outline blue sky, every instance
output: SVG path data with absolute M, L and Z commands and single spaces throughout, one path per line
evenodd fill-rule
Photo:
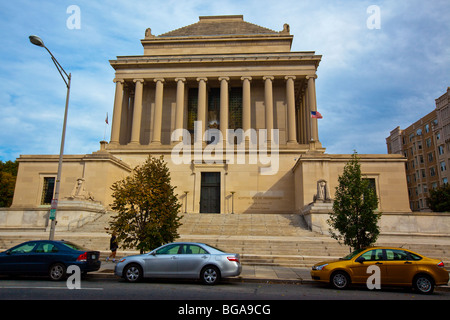
M 435 99 L 444 93 L 450 84 L 450 21 L 447 17 L 450 12 L 450 2 L 446 0 L 421 1 L 417 0 L 318 0 L 314 1 L 296 0 L 225 0 L 217 1 L 205 0 L 87 1 L 83 0 L 57 1 L 26 1 L 18 0 L 0 2 L 0 31 L 2 42 L 0 49 L 0 160 L 13 160 L 21 154 L 59 154 L 66 89 L 64 84 L 45 49 L 31 45 L 27 37 L 32 34 L 39 35 L 67 72 L 72 73 L 72 82 L 65 154 L 83 154 L 98 151 L 99 141 L 104 139 L 106 112 L 111 122 L 114 98 L 114 71 L 108 62 L 117 56 L 143 54 L 141 43 L 146 28 L 151 28 L 153 34 L 158 35 L 197 22 L 199 16 L 214 15 L 243 14 L 246 21 L 279 31 L 287 22 L 294 37 L 292 51 L 313 51 L 323 56 L 318 72 L 316 85 L 318 109 L 324 117 L 319 123 L 319 137 L 327 153 L 386 153 L 385 139 L 396 126 L 404 128 L 435 109 Z M 75 12 L 66 10 L 74 4 L 80 9 L 79 29 L 68 28 L 67 22 Z M 375 12 L 368 9 L 372 5 L 380 9 L 380 16 L 374 16 Z M 110 139 L 110 127 L 106 127 L 106 140 Z M 375 29 L 367 26 L 380 21 Z

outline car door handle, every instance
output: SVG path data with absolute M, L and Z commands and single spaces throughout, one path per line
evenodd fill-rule
M 201 257 L 204 259 L 205 259 L 209 258 L 205 255 Z
M 412 264 L 412 262 L 406 261 L 405 260 L 404 264 Z
M 384 263 L 378 262 L 376 262 L 376 265 L 382 265 Z
M 178 258 L 176 256 L 172 256 L 171 259 L 174 260 Z

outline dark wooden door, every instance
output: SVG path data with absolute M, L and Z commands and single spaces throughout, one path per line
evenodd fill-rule
M 220 172 L 203 172 L 201 175 L 201 184 L 200 207 L 200 213 L 220 213 Z

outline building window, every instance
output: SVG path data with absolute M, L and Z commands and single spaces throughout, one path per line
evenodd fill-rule
M 230 89 L 229 110 L 229 129 L 234 129 L 234 130 L 242 128 L 242 115 L 243 111 L 242 106 L 242 88 L 238 87 L 234 87 Z
M 431 142 L 431 138 L 427 138 L 426 141 L 426 145 L 429 149 L 430 148 L 432 143 Z
M 425 127 L 425 132 L 428 133 L 429 131 L 429 124 L 426 124 Z
M 42 194 L 41 201 L 41 205 L 50 205 L 53 198 L 54 189 L 55 183 L 55 178 L 53 177 L 44 177 L 43 189 Z
M 442 145 L 438 147 L 438 149 L 439 155 L 443 155 L 444 153 L 444 148 Z
M 187 129 L 190 133 L 192 138 L 194 134 L 194 122 L 197 121 L 198 98 L 198 89 L 194 88 L 190 88 L 188 92 L 188 99 L 187 108 L 188 112 L 187 125 Z
M 429 154 L 428 152 L 428 160 L 429 162 L 433 162 L 434 159 L 433 154 L 431 151 Z
M 447 184 L 448 183 L 448 179 L 446 177 L 442 179 L 443 183 L 443 184 Z
M 430 176 L 433 177 L 436 175 L 436 172 L 434 167 L 431 167 L 430 170 Z
M 446 171 L 446 165 L 445 161 L 443 161 L 440 163 L 440 167 L 442 172 Z

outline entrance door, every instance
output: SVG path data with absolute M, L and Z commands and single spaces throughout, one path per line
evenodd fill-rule
M 220 213 L 220 172 L 201 172 L 201 184 L 200 207 L 200 213 Z

